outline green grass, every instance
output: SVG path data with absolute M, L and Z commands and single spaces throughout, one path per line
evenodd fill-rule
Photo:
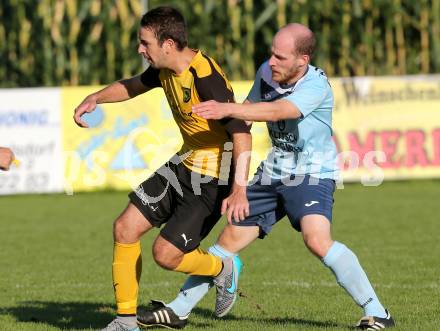
M 112 222 L 127 202 L 126 193 L 114 192 L 68 195 L 36 195 L 0 197 L 0 330 L 83 330 L 98 329 L 110 321 L 114 313 L 111 274 L 112 250 Z M 397 330 L 438 330 L 440 319 L 440 265 L 440 237 L 438 209 L 440 186 L 438 181 L 386 183 L 378 187 L 364 187 L 360 185 L 346 185 L 345 189 L 336 191 L 333 236 L 348 246 L 356 253 L 385 305 L 390 308 L 398 324 Z M 282 220 L 267 239 L 257 241 L 241 254 L 245 265 L 240 283 L 241 297 L 232 311 L 224 320 L 217 319 L 212 315 L 215 293 L 210 293 L 193 312 L 187 330 L 349 330 L 361 315 L 361 311 L 335 282 L 332 273 L 306 250 L 298 233 L 291 229 L 287 221 Z M 141 281 L 140 302 L 145 304 L 153 297 L 168 301 L 174 297 L 186 276 L 160 269 L 151 259 L 151 241 L 159 233 L 155 230 L 143 239 L 143 273 Z M 222 226 L 218 225 L 210 237 L 205 240 L 204 248 L 213 242 Z

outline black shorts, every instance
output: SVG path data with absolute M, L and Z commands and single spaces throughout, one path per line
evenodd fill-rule
M 229 195 L 230 187 L 226 182 L 219 185 L 218 179 L 213 178 L 208 182 L 199 183 L 200 174 L 191 174 L 191 170 L 181 163 L 177 164 L 173 163 L 174 157 L 160 168 L 150 177 L 129 194 L 130 201 L 135 205 L 153 226 L 160 227 L 166 223 L 160 232 L 161 236 L 185 253 L 189 252 L 197 248 L 202 240 L 208 235 L 221 216 L 221 206 L 223 199 Z

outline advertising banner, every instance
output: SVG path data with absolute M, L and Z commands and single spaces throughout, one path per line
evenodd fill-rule
M 98 105 L 95 111 L 84 116 L 91 128 L 79 128 L 73 121 L 74 108 L 86 97 L 101 86 L 28 89 L 0 89 L 0 146 L 11 147 L 23 165 L 9 172 L 0 172 L 0 194 L 36 192 L 51 192 L 64 191 L 68 193 L 101 189 L 133 189 L 144 180 L 179 150 L 182 143 L 181 137 L 162 89 L 156 89 L 126 102 Z M 378 185 L 384 180 L 430 178 L 440 178 L 440 75 L 414 76 L 336 78 L 330 80 L 335 96 L 335 105 L 333 113 L 334 140 L 338 149 L 343 181 L 357 181 L 367 185 Z M 253 145 L 250 177 L 269 151 L 270 144 L 265 123 L 254 123 L 252 129 Z M 233 86 L 237 102 L 243 102 L 253 82 L 234 82 Z
M 60 88 L 23 88 L 19 89 L 0 89 L 0 146 L 11 148 L 20 162 L 20 166 L 8 172 L 0 171 L 0 194 L 59 192 L 63 190 L 63 171 L 64 167 L 62 155 L 61 114 Z
M 335 141 L 340 152 L 343 177 L 345 181 L 360 181 L 367 184 L 375 185 L 383 180 L 429 178 L 440 177 L 440 75 L 433 75 L 419 76 L 365 77 L 331 79 L 335 97 L 335 106 L 333 114 L 333 127 L 335 131 Z
M 343 170 L 341 181 L 357 181 L 367 185 L 378 185 L 384 180 L 440 177 L 440 75 L 421 76 L 335 78 L 330 80 L 335 96 L 335 106 L 333 114 L 334 139 L 338 148 L 340 165 Z M 66 176 L 67 190 L 89 190 L 108 187 L 126 189 L 135 187 L 174 154 L 181 146 L 181 138 L 162 90 L 157 89 L 124 103 L 100 105 L 89 118 L 93 127 L 89 129 L 78 128 L 72 121 L 73 109 L 84 97 L 98 88 L 63 88 L 63 117 L 64 146 L 66 153 Z M 251 175 L 271 147 L 265 123 L 254 123 L 252 130 L 253 140 Z M 244 101 L 252 82 L 234 82 L 233 86 L 237 102 Z
M 65 192 L 87 191 L 106 188 L 123 189 L 133 189 L 144 180 L 178 151 L 182 145 L 182 141 L 178 127 L 175 123 L 167 101 L 162 89 L 155 89 L 128 101 L 120 103 L 99 105 L 94 112 L 87 114 L 84 118 L 89 123 L 90 128 L 79 128 L 72 119 L 75 107 L 89 94 L 101 87 L 80 87 L 78 88 L 62 88 L 62 96 L 64 147 L 66 162 L 65 177 Z M 259 162 L 265 155 L 270 145 L 264 123 L 258 123 L 253 127 L 254 137 L 253 144 L 255 151 L 253 155 L 252 171 L 256 169 Z M 237 100 L 242 101 L 246 96 L 251 82 L 240 82 L 233 85 Z

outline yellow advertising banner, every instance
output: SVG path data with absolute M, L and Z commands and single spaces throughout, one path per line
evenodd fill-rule
M 333 116 L 333 127 L 335 131 L 335 141 L 340 152 L 340 158 L 343 177 L 345 181 L 361 181 L 365 184 L 377 185 L 382 180 L 427 178 L 440 177 L 440 75 L 423 76 L 364 77 L 332 79 L 331 83 L 333 87 L 335 98 L 335 106 Z
M 335 105 L 333 117 L 334 139 L 339 151 L 340 162 L 344 181 L 360 181 L 367 185 L 377 185 L 385 179 L 399 179 L 440 177 L 440 75 L 424 76 L 374 77 L 330 79 L 335 95 Z M 156 89 L 125 102 L 99 105 L 96 110 L 85 117 L 91 128 L 79 128 L 72 120 L 74 108 L 89 94 L 99 89 L 99 86 L 62 88 L 62 125 L 65 166 L 65 191 L 70 192 L 111 188 L 118 189 L 133 189 L 179 150 L 182 142 L 178 128 L 174 121 L 166 99 L 161 89 Z M 265 123 L 254 123 L 252 130 L 253 140 L 251 175 L 258 165 L 267 155 L 270 145 Z M 233 86 L 237 102 L 244 101 L 253 82 L 234 82 Z
M 181 148 L 182 140 L 178 128 L 174 121 L 165 96 L 161 89 L 156 89 L 125 102 L 99 105 L 94 112 L 87 114 L 85 118 L 90 128 L 80 128 L 74 123 L 73 118 L 74 109 L 86 96 L 103 87 L 95 86 L 93 87 L 67 87 L 62 89 L 63 128 L 63 143 L 65 154 L 65 190 L 69 193 L 79 191 L 85 191 L 110 188 L 119 189 L 133 189 L 163 164 L 175 153 Z M 264 123 L 257 123 L 252 127 L 254 151 L 252 155 L 251 175 L 266 154 L 270 144 Z M 239 82 L 233 85 L 237 101 L 243 101 L 252 82 Z

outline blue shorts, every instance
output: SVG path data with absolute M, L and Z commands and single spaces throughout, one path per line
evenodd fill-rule
M 270 232 L 274 224 L 287 215 L 291 224 L 297 231 L 301 231 L 300 225 L 300 221 L 305 215 L 317 214 L 325 216 L 331 223 L 332 219 L 332 210 L 334 201 L 333 196 L 335 189 L 335 181 L 331 179 L 320 179 L 307 175 L 292 177 L 289 182 L 278 180 L 269 180 L 261 178 L 261 172 L 257 172 L 256 176 L 251 182 L 256 182 L 247 188 L 247 195 L 250 207 L 250 214 L 246 219 L 240 222 L 234 222 L 233 224 L 239 226 L 260 226 L 260 238 L 262 238 Z

